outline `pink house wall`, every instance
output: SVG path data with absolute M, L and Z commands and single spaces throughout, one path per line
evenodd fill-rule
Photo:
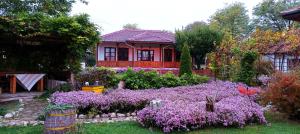
M 163 54 L 159 51 L 162 50 L 164 47 L 164 49 L 171 48 L 173 49 L 173 46 L 171 45 L 161 45 L 161 46 L 157 44 L 136 44 L 134 50 L 134 61 L 137 61 L 137 50 L 154 50 L 154 61 L 160 61 L 163 59 L 159 57 L 163 56 L 161 55 Z M 117 46 L 116 44 L 110 43 L 101 43 L 103 44 L 99 44 L 97 50 L 98 48 L 98 61 L 104 61 L 104 48 L 107 47 L 113 47 L 117 48 Z M 133 57 L 132 56 L 133 51 L 131 45 L 127 45 L 123 43 L 122 43 L 118 45 L 119 48 L 129 48 L 129 57 L 128 55 L 129 61 L 132 61 Z M 174 62 L 174 59 L 173 60 Z

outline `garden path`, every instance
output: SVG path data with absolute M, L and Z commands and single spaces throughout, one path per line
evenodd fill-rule
M 39 115 L 43 112 L 44 107 L 47 105 L 47 101 L 43 100 L 35 99 L 26 99 L 22 100 L 24 101 L 24 109 L 18 114 L 20 115 L 15 118 L 26 121 L 33 121 L 37 119 Z

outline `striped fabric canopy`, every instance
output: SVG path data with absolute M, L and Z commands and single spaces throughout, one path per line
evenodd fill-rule
M 20 84 L 23 88 L 28 90 L 29 92 L 35 84 L 42 78 L 43 78 L 45 74 L 15 74 L 15 75 L 17 79 L 18 84 Z

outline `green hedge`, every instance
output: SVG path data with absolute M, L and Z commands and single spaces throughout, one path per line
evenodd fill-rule
M 210 79 L 206 76 L 202 76 L 194 74 L 190 75 L 186 74 L 184 74 L 180 77 L 177 76 L 170 72 L 167 73 L 162 75 L 155 71 L 150 71 L 146 72 L 142 70 L 143 71 L 138 71 L 136 72 L 130 68 L 125 72 L 123 73 L 120 79 L 124 81 L 125 82 L 125 86 L 127 89 L 131 89 L 135 90 L 140 89 L 157 88 L 168 87 L 172 87 L 188 85 L 194 85 L 206 82 Z

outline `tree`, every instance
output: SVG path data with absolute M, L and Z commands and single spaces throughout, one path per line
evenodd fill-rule
M 300 4 L 300 1 L 298 0 L 264 0 L 264 1 L 255 6 L 254 10 L 253 8 L 253 13 L 254 17 L 252 25 L 256 28 L 261 28 L 259 29 L 265 30 L 270 29 L 274 31 L 280 31 L 285 30 L 291 27 L 295 24 L 294 21 L 288 20 L 283 19 L 280 14 L 280 12 L 284 11 L 290 8 Z
M 185 43 L 183 46 L 181 55 L 180 60 L 180 65 L 179 76 L 184 75 L 182 74 L 192 75 L 192 60 L 189 49 L 188 45 Z
M 191 49 L 191 54 L 194 59 L 197 66 L 195 67 L 199 68 L 201 64 L 203 64 L 204 63 L 206 54 L 214 50 L 217 45 L 219 45 L 222 40 L 222 38 L 223 34 L 221 32 L 214 30 L 204 23 L 201 24 L 196 26 L 187 25 L 190 26 L 180 31 L 176 30 L 176 46 L 178 51 L 181 51 L 182 45 L 185 43 L 187 43 Z
M 0 3 L 0 15 L 5 16 L 10 16 L 15 15 L 19 13 L 31 13 L 42 12 L 49 15 L 57 15 L 62 14 L 66 15 L 67 14 L 71 11 L 72 5 L 73 4 L 77 1 L 75 0 L 1 0 Z M 88 2 L 84 0 L 80 0 L 82 3 L 87 4 L 88 4 Z
M 222 9 L 218 10 L 215 14 L 211 16 L 210 22 L 212 27 L 216 29 L 231 33 L 233 37 L 243 37 L 247 35 L 249 31 L 249 26 L 248 28 L 249 20 L 249 16 L 247 15 L 247 11 L 243 3 L 237 2 L 232 4 L 231 4 Z
M 138 26 L 139 25 L 135 23 L 133 24 L 127 23 L 129 24 L 125 24 L 123 27 L 123 29 L 139 29 Z

